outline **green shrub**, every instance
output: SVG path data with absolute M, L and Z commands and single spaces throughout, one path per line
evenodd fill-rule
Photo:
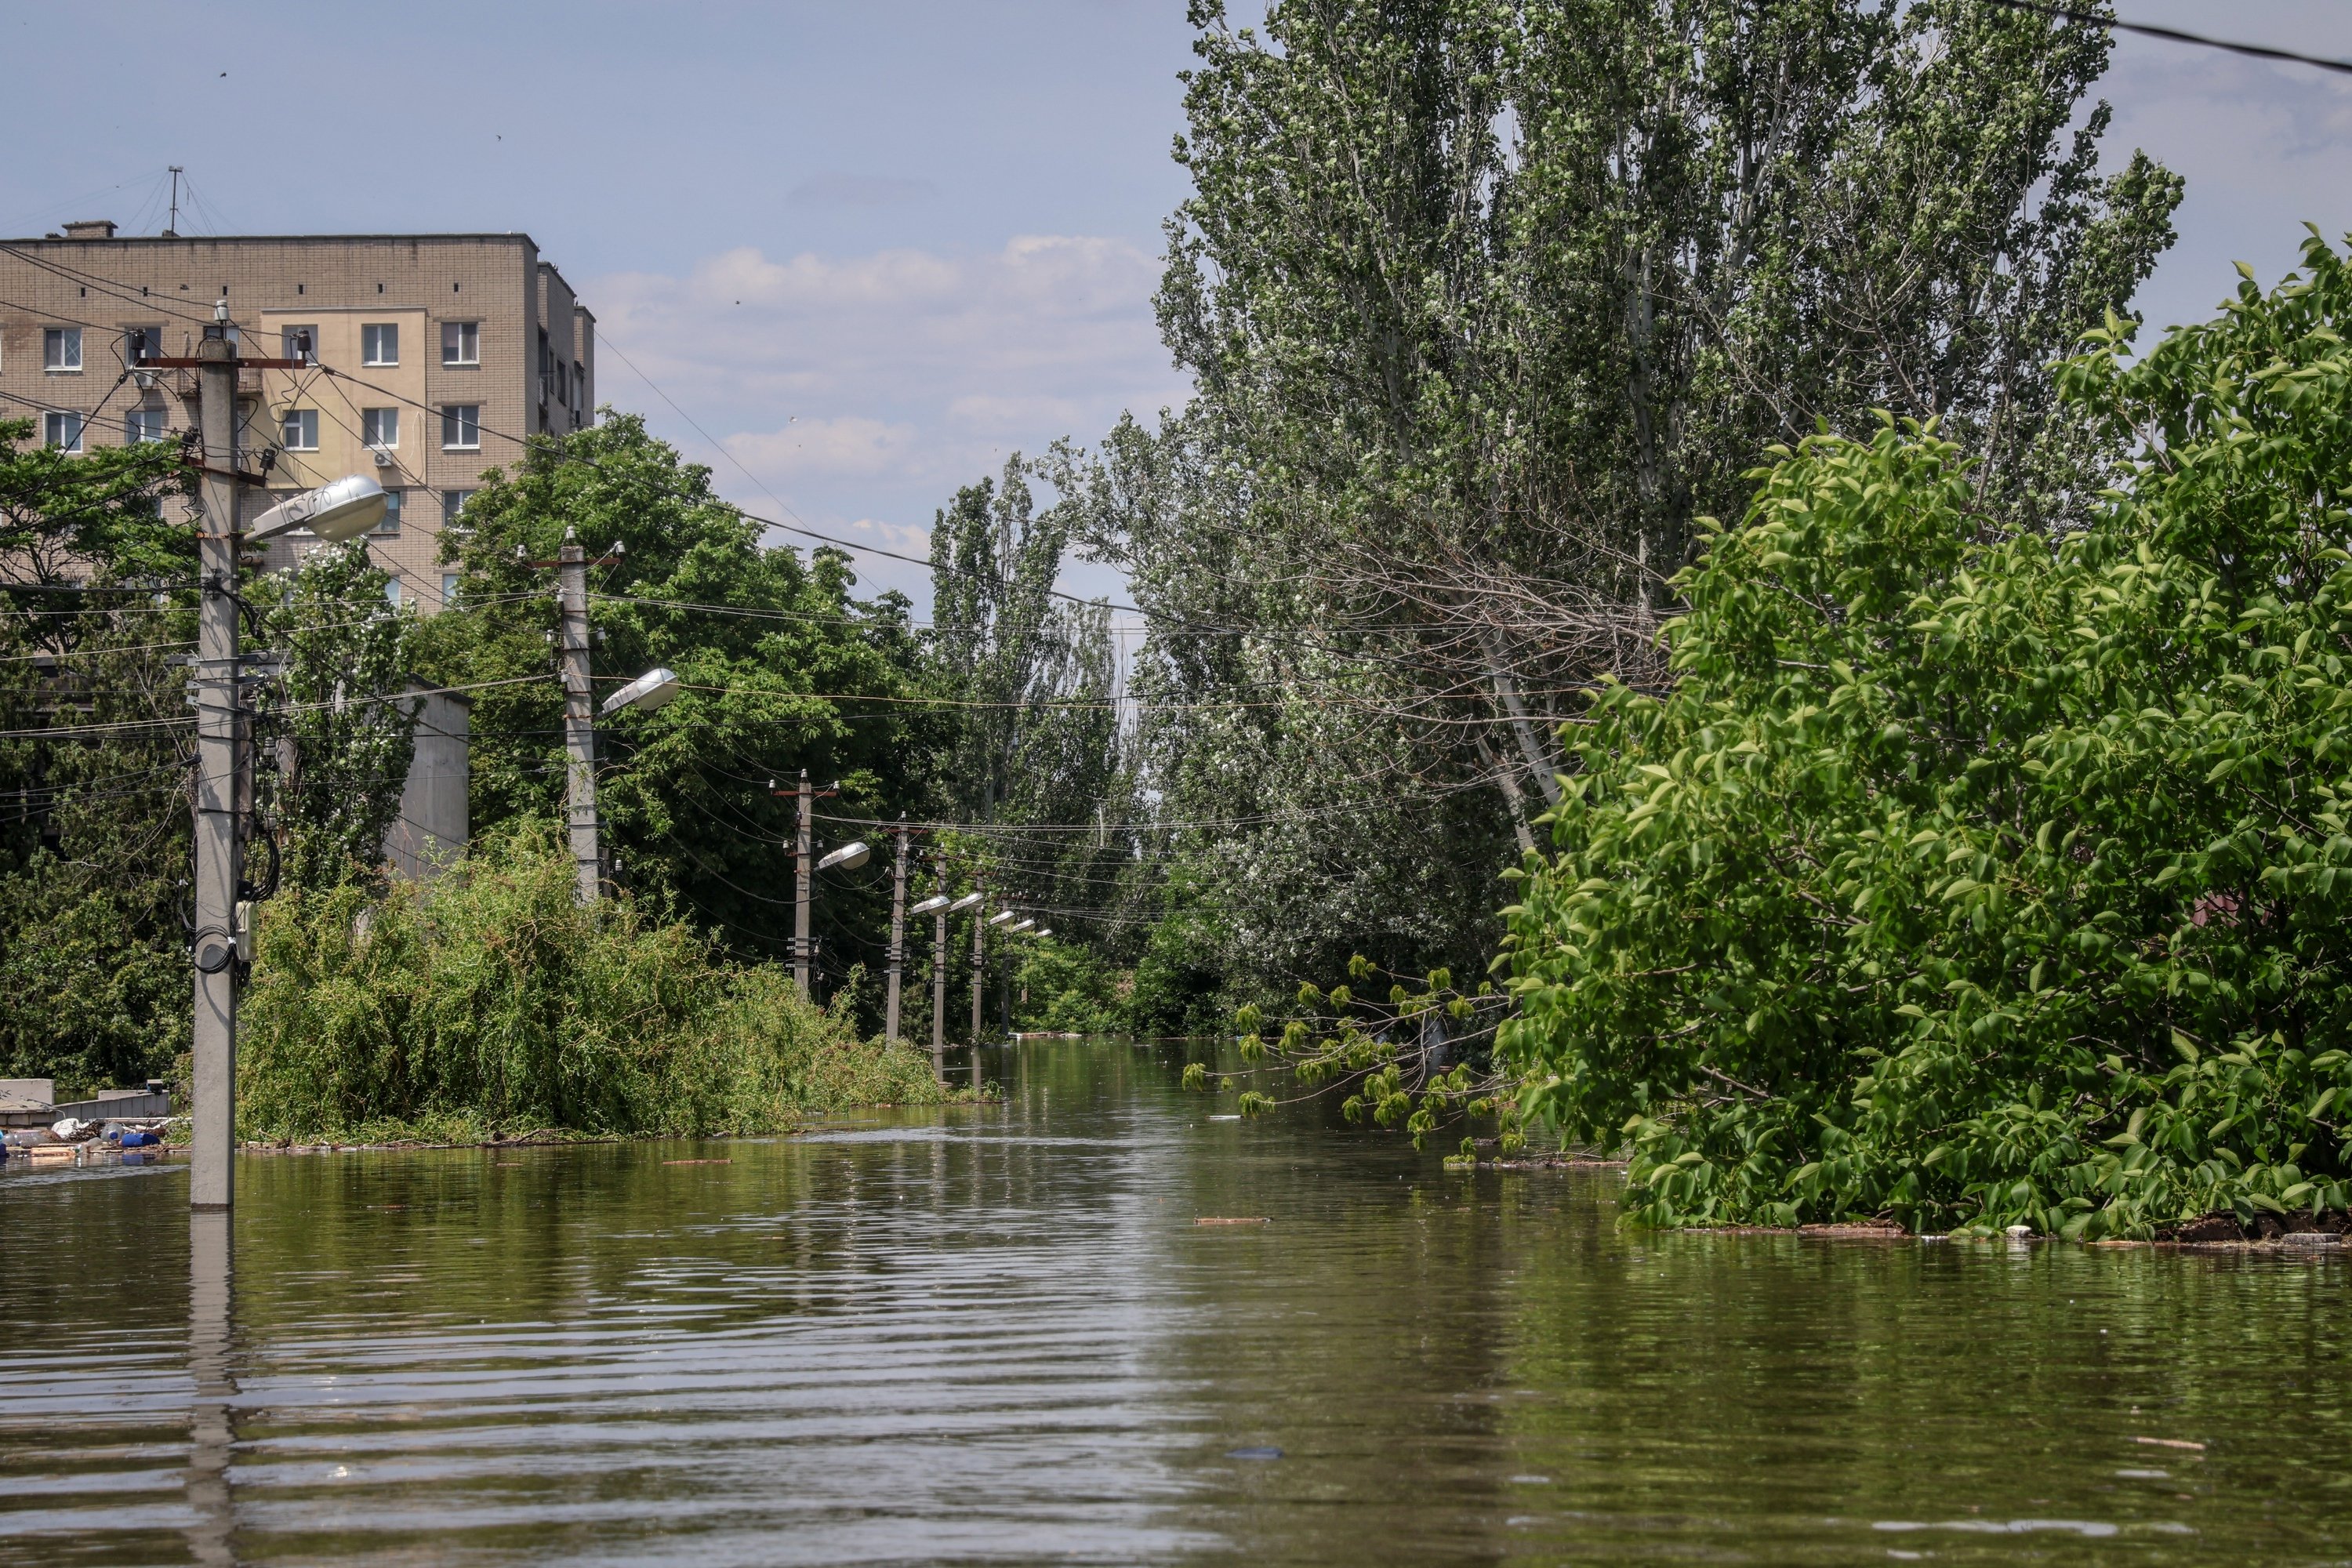
M 1124 1021 L 1119 973 L 1093 948 L 1047 938 L 1024 942 L 1014 980 L 1016 1026 L 1023 1030 L 1096 1035 L 1119 1032 Z
M 857 1041 L 845 1026 L 802 1001 L 787 974 L 721 963 L 708 938 L 686 925 L 653 923 L 625 900 L 580 907 L 570 858 L 551 829 L 536 825 L 488 842 L 426 889 L 398 883 L 378 900 L 358 886 L 293 891 L 265 908 L 240 1046 L 240 1122 L 246 1136 L 349 1136 L 391 1125 L 519 1131 L 545 1128 L 603 1133 L 748 1131 L 782 1126 L 807 1110 L 939 1099 L 924 1057 Z
M 1529 858 L 1507 953 L 1520 1014 L 1502 1033 L 1505 1055 L 1529 1079 L 1525 1106 L 1570 1135 L 1630 1142 L 1632 1208 L 1648 1224 L 1775 1222 L 1888 1213 L 1923 1228 L 2020 1223 L 2075 1236 L 2137 1235 L 2200 1212 L 2343 1208 L 2348 1193 L 2344 1114 L 2352 1092 L 2352 275 L 2315 237 L 2303 276 L 2265 297 L 2249 281 L 2219 321 L 2179 332 L 2131 363 L 2114 327 L 2060 378 L 2075 407 L 2144 444 L 2126 488 L 2104 498 L 2088 530 L 2062 541 L 1986 535 L 1961 452 L 1916 426 L 1781 450 L 1745 520 L 1680 581 L 1690 610 L 1668 633 L 1678 685 L 1663 701 L 1616 688 L 1598 700 L 1554 826 L 1556 854 Z

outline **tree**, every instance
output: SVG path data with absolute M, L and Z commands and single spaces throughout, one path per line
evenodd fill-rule
M 770 789 L 793 790 L 803 768 L 821 787 L 843 787 L 828 816 L 892 818 L 928 798 L 938 723 L 916 702 L 923 655 L 903 595 L 859 601 L 845 555 L 761 545 L 760 526 L 715 495 L 707 470 L 646 434 L 640 417 L 607 413 L 595 427 L 531 449 L 517 472 L 488 474 L 444 547 L 460 571 L 455 606 L 419 626 L 420 662 L 444 683 L 478 686 L 473 719 L 474 820 L 486 828 L 523 817 L 560 816 L 565 784 L 561 695 L 550 652 L 556 616 L 550 562 L 569 535 L 601 562 L 590 571 L 593 660 L 605 689 L 658 665 L 677 669 L 686 688 L 677 702 L 652 714 L 626 712 L 600 722 L 600 803 L 606 837 L 626 885 L 646 897 L 671 899 L 742 954 L 773 956 L 789 950 L 795 805 Z M 873 872 L 826 885 L 817 905 L 825 973 L 838 976 L 857 962 L 880 969 L 888 885 Z M 819 846 L 856 836 L 855 823 L 819 823 Z
M 0 421 L 0 580 L 13 585 L 0 599 L 0 1074 L 54 1077 L 64 1090 L 104 1087 L 167 1072 L 184 1037 L 189 1004 L 184 910 L 188 836 L 185 677 L 171 661 L 193 637 L 193 538 L 162 515 L 163 499 L 184 489 L 175 445 L 144 444 L 72 454 L 34 443 L 30 421 Z
M 1131 767 L 1118 710 L 1118 669 L 1107 601 L 1078 602 L 1058 594 L 1055 586 L 1082 516 L 1073 491 L 1088 478 L 1085 455 L 1059 446 L 1043 465 L 1013 455 L 998 480 L 964 487 L 936 516 L 931 540 L 934 615 L 931 645 L 934 690 L 954 727 L 951 759 L 941 773 L 945 806 L 985 842 L 1000 890 L 1051 913 L 1067 937 L 1115 942 L 1134 865 Z M 1056 503 L 1038 512 L 1028 481 L 1034 476 L 1062 492 Z
M 2112 321 L 2058 379 L 2071 407 L 2140 452 L 2078 530 L 2058 541 L 1995 525 L 1973 460 L 1933 429 L 1887 420 L 1868 441 L 1819 435 L 1780 451 L 1744 517 L 1677 585 L 1690 608 L 1667 632 L 1676 686 L 1663 700 L 1614 686 L 1597 700 L 1547 857 L 1528 857 L 1507 956 L 1520 1014 L 1501 1035 L 1531 1111 L 1570 1136 L 1630 1142 L 1633 1210 L 1659 1225 L 1893 1215 L 1922 1228 L 2021 1225 L 2078 1237 L 2134 1236 L 2216 1209 L 2250 1220 L 2352 1201 L 2342 1108 L 2352 1086 L 2352 269 L 2315 236 L 2301 275 L 2265 296 L 2249 279 L 2221 316 L 2129 358 L 2129 327 Z
M 1262 37 L 1202 3 L 1181 157 L 1194 190 L 1171 220 L 1160 325 L 1200 394 L 1153 455 L 1129 437 L 1105 532 L 1156 621 L 1152 662 L 1230 701 L 1273 702 L 1328 730 L 1354 712 L 1360 739 L 1265 739 L 1272 756 L 1403 754 L 1357 802 L 1441 817 L 1460 788 L 1484 784 L 1487 864 L 1556 792 L 1554 731 L 1597 674 L 1662 681 L 1654 637 L 1702 514 L 1733 510 L 1758 452 L 1818 427 L 1866 432 L 1874 407 L 1927 420 L 1972 445 L 1974 502 L 2018 527 L 2055 528 L 2083 514 L 2116 457 L 2112 445 L 2053 403 L 2046 366 L 2128 300 L 2168 240 L 2179 181 L 2138 154 L 2103 176 L 2104 107 L 2084 101 L 2106 60 L 2106 29 L 1969 0 L 1818 0 L 1761 7 L 1719 0 L 1293 0 L 1270 6 Z M 1473 918 L 1432 943 L 1433 957 L 1475 950 L 1492 935 Z
M 386 834 L 395 821 L 412 761 L 416 704 L 407 697 L 415 612 L 387 602 L 388 574 L 372 564 L 364 540 L 314 548 L 287 577 L 279 606 L 268 617 L 270 636 L 286 657 L 282 679 L 257 702 L 257 758 L 278 762 L 274 803 L 284 839 L 284 876 L 297 887 L 326 889 L 373 871 L 381 863 Z

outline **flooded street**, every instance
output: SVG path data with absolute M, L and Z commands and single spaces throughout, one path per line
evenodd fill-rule
M 191 1241 L 184 1166 L 0 1176 L 0 1561 L 320 1563 L 2328 1563 L 2352 1558 L 2352 1268 L 2340 1258 L 1646 1235 L 1617 1230 L 1612 1173 L 1451 1175 L 1398 1137 L 1345 1129 L 1320 1105 L 1244 1125 L 1178 1089 L 1179 1050 L 1059 1040 L 990 1056 L 1013 1076 L 1004 1105 L 868 1117 L 794 1139 L 246 1159 L 235 1220 Z

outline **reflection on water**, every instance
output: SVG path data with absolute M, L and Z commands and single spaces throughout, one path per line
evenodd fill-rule
M 82 1562 L 2322 1562 L 2352 1556 L 2347 1264 L 2338 1260 L 1622 1234 L 1607 1173 L 1451 1176 L 1391 1137 L 1328 1126 L 1313 1109 L 1271 1123 L 1217 1122 L 1174 1087 L 1179 1058 L 1119 1043 L 1044 1042 L 1023 1049 L 1005 1105 L 861 1118 L 794 1140 L 247 1160 L 235 1218 L 192 1229 L 179 1168 L 0 1175 L 0 1561 Z

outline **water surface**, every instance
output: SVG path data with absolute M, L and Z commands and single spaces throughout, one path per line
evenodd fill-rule
M 1002 1106 L 867 1116 L 794 1139 L 245 1159 L 235 1219 L 191 1232 L 183 1168 L 0 1174 L 0 1562 L 81 1563 L 2340 1563 L 2352 1559 L 2352 1391 L 2346 1261 L 2116 1250 L 1622 1233 L 1610 1173 L 1451 1175 L 1391 1135 L 1343 1129 L 1316 1107 L 1240 1124 L 1176 1086 L 1181 1054 L 1112 1042 L 1049 1042 L 989 1057 L 1012 1080 Z

